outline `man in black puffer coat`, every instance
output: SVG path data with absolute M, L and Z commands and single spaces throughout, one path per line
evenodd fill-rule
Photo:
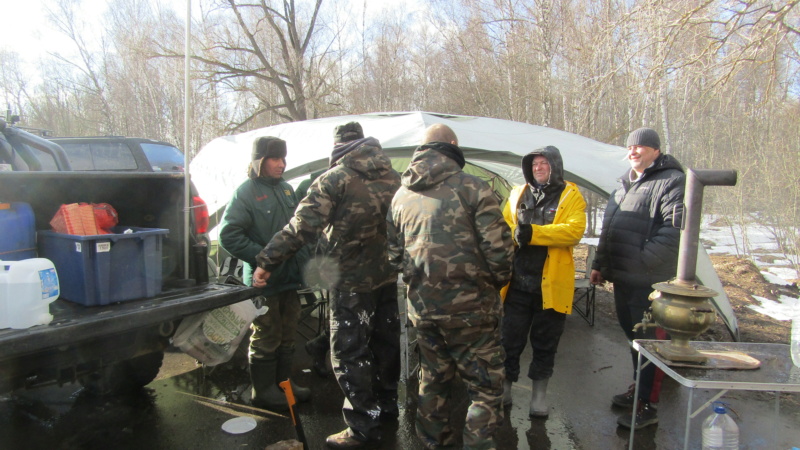
M 635 338 L 654 339 L 666 339 L 666 333 L 662 329 L 648 328 L 634 335 L 633 326 L 642 321 L 644 313 L 650 308 L 649 294 L 653 291 L 652 285 L 676 277 L 680 230 L 673 225 L 674 214 L 683 201 L 685 180 L 684 170 L 675 158 L 660 151 L 660 139 L 657 132 L 649 128 L 640 128 L 630 134 L 626 143 L 628 150 L 627 158 L 632 168 L 621 179 L 622 186 L 613 192 L 606 209 L 596 257 L 592 265 L 591 282 L 598 285 L 608 280 L 613 283 L 616 308 L 619 323 L 630 342 Z M 658 422 L 656 411 L 651 404 L 657 402 L 663 373 L 651 365 L 643 369 L 640 379 L 639 399 L 634 429 L 639 429 Z M 615 406 L 632 408 L 634 388 L 632 384 L 626 393 L 614 395 L 612 402 Z M 620 425 L 630 427 L 631 415 L 624 415 L 617 420 Z M 637 354 L 631 349 L 635 377 Z

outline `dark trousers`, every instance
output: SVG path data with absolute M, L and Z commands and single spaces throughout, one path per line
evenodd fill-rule
M 288 290 L 266 298 L 265 305 L 269 308 L 266 314 L 256 317 L 251 326 L 253 333 L 250 339 L 250 359 L 256 359 L 269 358 L 280 349 L 287 353 L 293 353 L 295 347 L 297 327 L 299 319 L 301 307 L 298 294 L 295 290 Z
M 398 316 L 397 287 L 395 282 L 368 293 L 333 291 L 330 300 L 331 361 L 337 381 L 345 396 L 343 411 L 344 420 L 348 427 L 367 438 L 380 438 L 380 406 L 394 401 L 396 409 L 397 391 L 400 372 L 400 347 L 399 340 L 400 328 Z
M 648 298 L 653 289 L 649 287 L 634 287 L 619 283 L 613 283 L 616 310 L 619 323 L 630 343 L 635 339 L 666 339 L 666 333 L 662 328 L 650 327 L 645 329 L 641 327 L 634 333 L 633 329 L 636 324 L 641 322 L 644 314 L 651 306 L 651 302 Z M 653 364 L 650 364 L 642 370 L 639 382 L 639 401 L 658 402 L 661 382 L 665 374 Z M 634 380 L 636 376 L 638 353 L 631 347 L 631 353 L 634 371 Z
M 502 328 L 502 344 L 506 353 L 505 367 L 507 379 L 513 382 L 518 381 L 520 370 L 520 355 L 524 351 L 528 338 L 531 344 L 533 355 L 528 372 L 528 377 L 533 380 L 547 379 L 552 376 L 558 344 L 565 328 L 566 314 L 549 309 L 543 310 L 541 293 L 529 293 L 511 288 L 508 292 L 504 305 L 504 314 Z

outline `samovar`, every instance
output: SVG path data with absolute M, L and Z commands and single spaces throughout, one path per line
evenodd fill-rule
M 685 205 L 683 219 L 680 227 L 682 231 L 680 241 L 677 274 L 676 279 L 651 285 L 655 290 L 649 297 L 652 302 L 652 319 L 670 334 L 670 342 L 655 345 L 657 352 L 670 361 L 683 361 L 699 363 L 705 363 L 708 358 L 689 345 L 690 340 L 708 329 L 717 317 L 711 299 L 719 293 L 696 282 L 696 269 L 702 211 L 703 187 L 708 186 L 734 186 L 737 180 L 737 172 L 732 170 L 686 170 Z M 643 321 L 644 327 L 649 325 Z

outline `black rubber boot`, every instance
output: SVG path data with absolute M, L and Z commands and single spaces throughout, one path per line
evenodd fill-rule
M 279 348 L 277 354 L 278 358 L 278 362 L 275 382 L 278 383 L 290 379 L 294 353 L 294 349 Z M 302 387 L 290 380 L 292 391 L 297 402 L 308 402 L 311 398 L 311 392 L 309 388 Z
M 266 358 L 250 360 L 250 370 L 252 385 L 252 398 L 251 402 L 253 406 L 277 412 L 283 412 L 288 411 L 289 407 L 284 392 L 276 385 L 276 373 L 278 360 L 273 354 Z
M 329 345 L 329 337 L 323 333 L 306 342 L 305 347 L 306 352 L 312 357 L 312 370 L 319 376 L 324 378 L 331 375 L 331 371 L 327 365 Z

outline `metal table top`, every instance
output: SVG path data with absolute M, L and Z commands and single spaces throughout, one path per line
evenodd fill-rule
M 794 366 L 791 359 L 790 346 L 785 344 L 722 342 L 691 341 L 690 346 L 700 351 L 728 351 L 741 352 L 759 360 L 761 364 L 759 368 L 744 370 L 693 368 L 671 366 L 658 354 L 655 345 L 670 341 L 656 340 L 634 340 L 633 347 L 668 375 L 683 385 L 692 388 L 788 392 L 800 392 L 800 368 Z

